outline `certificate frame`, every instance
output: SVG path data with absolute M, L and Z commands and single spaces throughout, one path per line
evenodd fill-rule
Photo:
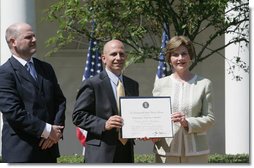
M 120 97 L 119 108 L 120 106 L 120 115 L 123 119 L 123 126 L 120 130 L 120 134 L 121 138 L 146 138 L 144 137 L 151 138 L 160 138 L 173 137 L 173 124 L 171 120 L 172 109 L 171 102 L 171 96 L 160 96 L 152 97 L 154 96 L 146 97 L 133 96 L 131 97 Z

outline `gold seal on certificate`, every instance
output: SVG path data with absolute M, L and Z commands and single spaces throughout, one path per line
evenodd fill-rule
M 123 119 L 124 124 L 121 130 L 121 138 L 142 138 L 146 137 L 151 138 L 173 137 L 173 125 L 171 121 L 171 97 L 120 97 L 120 114 Z

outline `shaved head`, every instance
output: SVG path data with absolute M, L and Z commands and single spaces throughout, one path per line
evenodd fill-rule
M 106 68 L 107 69 L 111 71 L 113 73 L 118 76 L 121 74 L 124 67 L 125 61 L 127 56 L 125 52 L 124 45 L 120 40 L 110 40 L 104 45 L 102 57 L 101 57 L 104 64 Z
M 114 45 L 119 45 L 123 47 L 121 47 L 124 51 L 124 46 L 122 42 L 120 40 L 114 39 L 115 40 L 111 40 L 106 43 L 105 44 L 103 50 L 103 54 L 106 54 L 110 52 L 111 47 L 116 46 Z

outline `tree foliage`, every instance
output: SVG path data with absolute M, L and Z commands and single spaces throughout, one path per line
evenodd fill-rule
M 112 38 L 116 38 L 124 42 L 128 47 L 129 63 L 144 61 L 149 58 L 155 58 L 159 55 L 161 34 L 166 25 L 170 27 L 169 35 L 185 35 L 199 47 L 194 60 L 190 68 L 193 69 L 197 64 L 210 57 L 216 54 L 223 55 L 219 52 L 231 44 L 239 44 L 240 47 L 249 44 L 249 8 L 247 0 L 156 0 L 58 0 L 50 6 L 47 12 L 47 19 L 53 22 L 57 21 L 59 25 L 56 35 L 48 40 L 48 44 L 52 44 L 56 45 L 53 52 L 62 47 L 76 40 L 76 37 L 83 36 L 90 38 L 91 32 L 91 23 L 92 19 L 96 24 L 92 35 L 100 42 L 104 42 Z M 223 45 L 213 49 L 209 46 L 226 33 L 231 33 L 235 37 Z M 240 56 L 236 56 L 236 60 L 230 60 L 232 64 L 231 69 L 233 71 L 234 66 L 241 66 L 246 72 L 250 71 L 248 65 L 242 60 Z M 200 36 L 205 33 L 209 36 L 208 41 L 202 41 L 198 40 Z M 236 17 L 233 13 L 238 12 Z

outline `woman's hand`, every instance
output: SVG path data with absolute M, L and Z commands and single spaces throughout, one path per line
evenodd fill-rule
M 174 112 L 173 114 L 172 112 L 171 119 L 173 122 L 179 122 L 183 128 L 184 127 L 187 131 L 188 129 L 188 122 L 187 122 L 185 114 L 182 112 Z

